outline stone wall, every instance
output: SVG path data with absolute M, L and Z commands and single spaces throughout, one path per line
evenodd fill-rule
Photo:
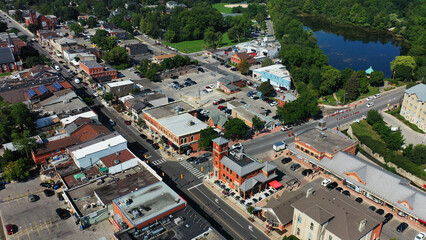
M 362 149 L 368 154 L 380 162 L 387 165 L 387 166 L 395 169 L 398 174 L 406 178 L 416 185 L 420 187 L 424 186 L 426 185 L 426 181 L 410 173 L 399 167 L 393 163 L 385 161 L 384 157 L 380 156 L 378 153 L 374 153 L 369 147 L 361 143 L 356 137 L 353 133 L 352 129 L 350 126 L 347 132 L 349 136 L 353 139 L 354 139 L 358 140 L 360 148 Z

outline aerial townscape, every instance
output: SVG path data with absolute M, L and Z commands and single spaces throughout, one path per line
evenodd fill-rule
M 426 0 L 221 0 L 97 0 L 0 0 L 0 240 L 293 240 L 426 240 Z

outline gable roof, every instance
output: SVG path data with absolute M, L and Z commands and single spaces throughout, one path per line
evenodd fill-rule
M 265 211 L 265 216 L 270 220 L 276 219 L 283 225 L 290 223 L 293 219 L 293 212 L 294 208 L 292 206 L 293 203 L 298 201 L 306 196 L 306 193 L 301 191 L 292 191 L 282 195 L 277 198 L 272 197 L 269 201 L 264 207 Z
M 216 143 L 217 145 L 221 146 L 228 143 L 229 142 L 226 138 L 222 137 L 219 137 L 212 140 L 212 141 Z
M 408 95 L 415 94 L 420 101 L 425 102 L 426 102 L 426 85 L 422 83 L 421 83 L 406 90 L 405 91 Z
M 264 167 L 262 163 L 255 161 L 245 155 L 244 154 L 243 159 L 239 160 L 236 159 L 232 156 L 225 156 L 220 160 L 222 164 L 226 166 L 240 176 L 244 176 L 250 173 L 260 169 Z
M 224 127 L 225 125 L 228 121 L 228 119 L 225 113 L 214 110 L 209 115 L 209 116 L 212 120 L 214 125 L 217 126 Z
M 107 168 L 109 168 L 115 166 L 115 165 L 120 164 L 132 159 L 136 158 L 128 149 L 124 149 L 124 150 L 111 154 L 101 158 L 100 159 L 104 164 Z M 116 164 L 115 161 L 118 161 L 118 163 Z

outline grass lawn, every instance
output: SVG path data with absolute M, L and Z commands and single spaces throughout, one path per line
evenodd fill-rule
M 381 156 L 385 155 L 386 150 L 386 146 L 377 132 L 373 130 L 372 126 L 369 125 L 366 120 L 362 120 L 364 121 L 360 121 L 360 123 L 356 123 L 352 124 L 352 129 L 354 134 L 362 143 L 366 145 L 375 152 L 380 154 Z
M 206 43 L 202 40 L 194 40 L 192 41 L 185 41 L 176 43 L 164 42 L 162 43 L 164 44 L 171 47 L 175 48 L 179 51 L 185 53 L 191 53 L 201 51 L 206 48 Z M 228 33 L 224 33 L 226 34 L 223 34 L 223 38 L 220 46 L 218 47 L 224 47 L 228 46 L 235 45 L 228 37 Z
M 0 73 L 0 77 L 9 76 L 13 73 L 7 72 L 5 73 Z
M 219 12 L 224 13 L 232 13 L 232 8 L 228 8 L 224 6 L 228 4 L 229 3 L 217 3 L 212 5 L 214 9 L 215 7 Z
M 381 93 L 379 91 L 379 87 L 376 87 L 368 86 L 369 91 L 368 92 L 363 94 L 359 96 L 357 100 L 354 100 L 357 101 L 363 99 L 369 96 L 370 96 Z M 343 89 L 341 89 L 336 92 L 337 99 L 338 98 L 343 105 L 344 103 L 344 99 L 346 102 L 345 104 L 348 104 L 354 101 L 350 101 L 349 100 L 344 98 L 345 90 Z
M 334 106 L 336 105 L 336 101 L 333 96 L 334 95 L 329 95 L 325 96 L 322 96 L 320 100 L 318 101 L 321 103 L 325 105 L 334 105 Z

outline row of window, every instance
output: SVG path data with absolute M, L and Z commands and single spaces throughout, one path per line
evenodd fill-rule
M 319 156 L 313 152 L 309 151 L 310 150 L 303 148 L 305 147 L 301 147 L 298 145 L 296 145 L 296 149 L 298 149 L 315 158 L 316 159 L 318 159 Z

